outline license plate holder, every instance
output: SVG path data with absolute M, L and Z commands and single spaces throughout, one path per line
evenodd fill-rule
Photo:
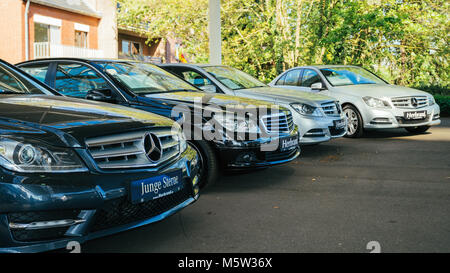
M 290 137 L 281 138 L 280 141 L 280 151 L 282 152 L 290 150 L 292 150 L 298 146 L 299 144 L 299 140 L 298 136 L 288 136 Z
M 346 126 L 345 119 L 341 119 L 339 120 L 334 120 L 334 127 L 339 130 L 340 129 L 346 128 L 344 127 Z
M 417 111 L 405 112 L 404 115 L 404 119 L 407 120 L 420 120 L 425 119 L 427 115 L 427 111 L 425 110 L 421 111 Z
M 129 194 L 131 203 L 135 204 L 157 199 L 166 196 L 170 195 L 183 189 L 182 171 L 180 170 L 175 171 L 160 175 L 139 180 L 133 181 L 130 184 L 130 194 Z

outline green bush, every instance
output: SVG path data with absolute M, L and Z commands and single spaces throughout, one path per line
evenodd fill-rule
M 413 86 L 413 88 L 428 92 L 429 93 L 434 95 L 449 96 L 450 96 L 450 87 L 448 86 L 439 86 L 435 85 L 437 86 Z
M 438 105 L 440 106 L 441 116 L 449 117 L 450 115 L 450 96 L 436 95 L 434 95 L 435 100 Z

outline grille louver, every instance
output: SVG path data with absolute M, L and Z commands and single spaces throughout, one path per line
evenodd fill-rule
M 119 134 L 98 137 L 87 139 L 86 142 L 89 151 L 100 169 L 140 168 L 138 167 L 155 167 L 175 157 L 179 154 L 179 145 L 177 133 L 172 134 L 170 127 L 164 127 L 162 128 L 155 128 L 148 131 L 142 131 Z M 162 156 L 160 160 L 156 162 L 152 162 L 146 155 L 143 142 L 144 137 L 146 133 L 152 133 L 158 137 L 162 146 Z
M 408 96 L 406 97 L 402 97 L 392 98 L 391 100 L 394 106 L 398 108 L 414 109 L 424 107 L 428 105 L 427 98 L 426 96 Z M 417 106 L 413 106 L 412 103 L 412 99 L 415 98 L 417 102 Z
M 280 113 L 270 115 L 266 115 L 261 118 L 261 120 L 269 134 L 274 133 L 289 133 L 293 130 L 294 126 L 293 118 L 291 113 L 289 112 L 278 112 Z
M 322 104 L 321 105 L 321 106 L 324 112 L 327 116 L 340 116 L 341 110 L 341 108 L 338 102 L 327 102 Z

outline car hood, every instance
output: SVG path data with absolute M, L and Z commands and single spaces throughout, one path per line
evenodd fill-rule
M 292 89 L 275 87 L 259 87 L 261 88 L 256 88 L 235 90 L 236 95 L 243 96 L 248 96 L 259 99 L 266 100 L 276 103 L 289 104 L 295 102 L 307 103 L 313 105 L 319 106 L 321 104 L 326 102 L 335 101 L 335 99 L 325 95 L 314 93 L 301 91 Z
M 170 126 L 174 123 L 169 119 L 157 115 L 142 111 L 116 105 L 63 97 L 54 96 L 32 95 L 28 96 L 6 95 L 2 95 L 0 99 L 0 135 L 12 135 L 27 138 L 31 138 L 40 140 L 52 145 L 70 147 L 82 147 L 86 138 L 91 137 L 110 134 L 154 126 Z
M 197 102 L 201 101 L 201 105 L 203 108 L 209 105 L 215 105 L 226 111 L 233 111 L 236 109 L 241 109 L 245 107 L 246 109 L 255 108 L 260 108 L 264 107 L 269 109 L 274 108 L 280 108 L 286 110 L 285 108 L 269 102 L 261 100 L 257 100 L 244 97 L 234 96 L 230 95 L 201 92 L 170 92 L 168 93 L 164 93 L 150 94 L 140 98 L 142 101 L 150 103 L 151 99 L 159 99 L 163 100 L 163 103 L 172 107 L 176 105 L 186 105 L 192 107 Z
M 369 84 L 365 85 L 354 85 L 334 87 L 337 90 L 347 94 L 354 95 L 358 95 L 362 97 L 367 96 L 378 98 L 389 98 L 393 97 L 414 96 L 424 96 L 429 95 L 429 93 L 415 89 L 407 87 L 394 85 L 384 84 Z

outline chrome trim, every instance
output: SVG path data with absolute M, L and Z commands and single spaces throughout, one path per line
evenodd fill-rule
M 47 229 L 50 228 L 55 228 L 71 226 L 83 223 L 87 220 L 83 219 L 64 219 L 62 220 L 43 221 L 28 223 L 9 223 L 10 230 L 11 229 L 33 230 Z
M 401 97 L 397 97 L 391 98 L 391 101 L 394 107 L 402 109 L 416 109 L 428 106 L 428 101 L 427 96 L 405 96 Z M 414 99 L 417 104 L 417 106 L 413 106 L 413 101 Z
M 120 169 L 129 168 L 152 167 L 156 167 L 180 155 L 180 147 L 177 133 L 172 131 L 172 127 L 162 127 L 158 128 L 154 128 L 144 131 L 140 131 L 117 134 L 90 138 L 85 141 L 89 152 L 100 169 Z M 161 156 L 158 160 L 153 161 L 148 157 L 147 152 L 144 145 L 146 137 L 153 135 L 157 137 L 162 147 Z
M 265 115 L 260 118 L 261 124 L 263 124 L 265 131 L 270 134 L 276 133 L 279 134 L 279 133 L 288 134 L 294 129 L 295 125 L 294 125 L 292 113 L 283 111 L 284 112 L 279 112 L 275 114 L 271 114 Z M 275 120 L 274 122 L 272 121 Z
M 330 116 L 335 116 L 339 117 L 342 112 L 342 111 L 341 107 L 337 101 L 329 101 L 331 102 L 326 102 L 321 104 L 321 107 L 325 115 Z

